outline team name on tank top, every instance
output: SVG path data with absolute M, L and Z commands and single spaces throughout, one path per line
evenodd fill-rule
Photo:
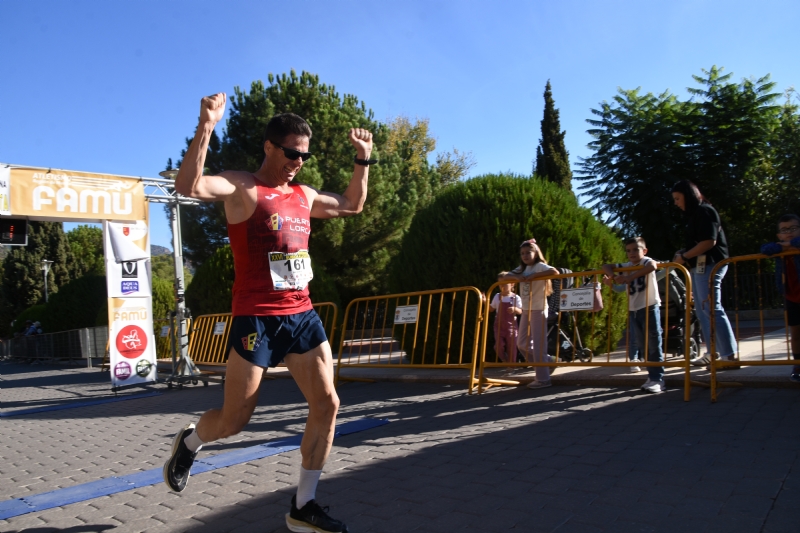
M 270 253 L 292 254 L 307 249 L 310 233 L 310 206 L 300 184 L 290 183 L 291 192 L 283 193 L 276 189 L 265 186 L 256 180 L 257 201 L 255 210 L 248 220 L 235 224 L 228 224 L 228 233 L 234 260 L 235 277 L 233 291 L 233 316 L 270 315 L 286 315 L 299 313 L 312 309 L 307 286 L 300 290 L 277 290 L 270 269 Z

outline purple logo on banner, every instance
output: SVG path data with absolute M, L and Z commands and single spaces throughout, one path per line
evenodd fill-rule
M 139 281 L 121 281 L 121 292 L 126 295 L 134 293 L 139 291 Z

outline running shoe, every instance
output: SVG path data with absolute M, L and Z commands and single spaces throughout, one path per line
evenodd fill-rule
M 348 533 L 348 529 L 346 525 L 340 521 L 332 518 L 327 514 L 329 506 L 322 507 L 317 504 L 315 500 L 309 500 L 301 510 L 296 507 L 296 496 L 293 496 L 291 502 L 291 510 L 285 516 L 287 528 L 291 531 L 297 533 Z
M 163 470 L 164 481 L 172 491 L 179 492 L 183 491 L 186 487 L 190 474 L 191 467 L 197 454 L 189 450 L 184 443 L 184 439 L 194 431 L 195 425 L 189 424 L 175 435 L 173 442 L 171 458 L 165 463 Z

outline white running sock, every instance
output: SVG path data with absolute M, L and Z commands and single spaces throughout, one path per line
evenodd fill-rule
M 314 499 L 316 490 L 322 471 L 323 470 L 306 470 L 301 465 L 300 475 L 296 497 L 296 505 L 297 509 L 301 509 L 310 501 Z
M 199 437 L 196 428 L 191 434 L 184 438 L 184 443 L 188 449 L 194 453 L 198 452 L 202 447 L 205 443 Z

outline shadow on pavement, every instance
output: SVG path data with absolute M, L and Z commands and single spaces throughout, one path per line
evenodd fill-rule
M 376 406 L 346 413 L 346 417 L 391 414 L 392 424 L 335 440 L 333 455 L 317 495 L 322 505 L 331 505 L 331 515 L 345 521 L 352 531 L 502 531 L 509 530 L 562 532 L 623 531 L 784 531 L 768 527 L 771 512 L 797 523 L 800 513 L 780 495 L 784 485 L 793 481 L 790 474 L 797 457 L 796 443 L 800 435 L 791 412 L 799 406 L 795 395 L 779 391 L 747 391 L 749 406 L 763 404 L 773 411 L 766 422 L 751 409 L 722 408 L 705 402 L 682 403 L 679 390 L 650 397 L 631 390 L 555 388 L 544 391 L 508 390 L 468 397 L 458 394 L 441 399 L 419 396 L 375 401 Z M 286 531 L 284 520 L 294 488 L 256 496 L 179 525 L 187 531 Z M 352 391 L 341 391 L 344 406 Z M 338 461 L 344 461 L 349 467 L 336 471 Z

